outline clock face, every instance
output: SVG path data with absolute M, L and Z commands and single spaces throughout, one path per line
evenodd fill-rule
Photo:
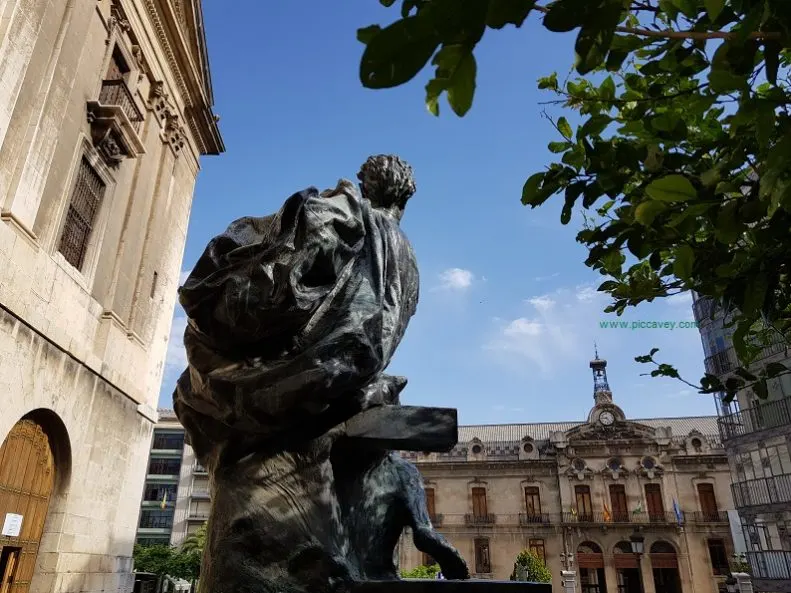
M 615 419 L 612 413 L 608 411 L 604 411 L 599 415 L 599 420 L 603 425 L 607 426 L 612 425 Z

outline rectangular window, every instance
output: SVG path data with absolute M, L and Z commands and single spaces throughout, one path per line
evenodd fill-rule
M 170 503 L 175 502 L 177 489 L 176 485 L 165 485 L 147 484 L 144 490 L 144 501 L 155 502 L 160 502 L 164 500 Z
M 537 556 L 546 566 L 546 557 L 544 541 L 543 539 L 530 539 L 529 541 L 528 550 Z
M 576 508 L 579 521 L 585 521 L 589 522 L 593 520 L 593 514 L 590 487 L 585 485 L 575 485 Z
M 528 519 L 540 519 L 541 515 L 541 510 L 540 493 L 538 487 L 525 487 L 524 489 L 526 509 Z
M 139 527 L 144 528 L 151 528 L 168 529 L 172 528 L 173 516 L 172 511 L 152 510 L 142 510 Z
M 612 508 L 612 517 L 614 522 L 629 522 L 629 514 L 627 506 L 627 500 L 624 485 L 618 484 L 608 486 L 609 488 L 610 500 Z
M 159 450 L 182 450 L 184 443 L 184 433 L 155 433 L 152 445 L 152 449 Z
M 704 520 L 715 521 L 718 519 L 718 508 L 714 490 L 714 485 L 709 483 L 702 483 L 697 486 L 701 510 L 704 518 Z
M 98 210 L 105 193 L 106 186 L 84 155 L 80 162 L 73 191 L 66 214 L 66 217 L 58 249 L 69 263 L 77 269 L 82 269 L 92 230 L 96 221 Z
M 730 571 L 724 540 L 720 539 L 708 539 L 708 545 L 709 553 L 714 575 L 728 575 Z
M 116 46 L 113 51 L 108 69 L 106 80 L 125 80 L 130 71 L 125 59 L 120 49 Z
M 489 540 L 486 538 L 477 538 L 474 540 L 475 558 L 475 572 L 479 574 L 486 574 L 492 572 L 491 567 L 489 548 Z
M 663 522 L 665 519 L 665 514 L 660 484 L 645 484 L 645 491 L 648 515 L 651 522 Z
M 181 466 L 180 459 L 152 459 L 149 464 L 148 474 L 159 475 L 168 475 L 175 476 L 179 475 Z
M 436 516 L 435 507 L 435 492 L 433 488 L 425 488 L 426 508 L 430 518 L 433 522 Z
M 482 487 L 474 487 L 472 490 L 473 516 L 477 519 L 482 519 L 487 517 L 488 513 L 486 493 L 486 489 Z

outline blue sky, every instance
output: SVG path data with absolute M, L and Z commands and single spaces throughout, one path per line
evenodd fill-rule
M 232 5 L 206 0 L 204 10 L 217 111 L 227 151 L 223 156 L 205 158 L 196 191 L 183 268 L 189 271 L 208 241 L 234 219 L 247 215 L 263 216 L 278 209 L 287 196 L 310 185 L 331 188 L 340 177 L 353 178 L 368 154 L 395 152 L 413 164 L 419 189 L 401 222 L 416 251 L 421 271 L 421 303 L 389 371 L 410 377 L 403 403 L 458 407 L 461 424 L 500 423 L 583 419 L 592 405 L 592 381 L 589 366 L 595 340 L 601 356 L 608 359 L 610 383 L 616 400 L 631 418 L 714 414 L 714 402 L 676 381 L 640 376 L 650 369 L 632 360 L 655 347 L 688 378 L 701 377 L 703 353 L 697 329 L 601 329 L 598 322 L 616 318 L 601 312 L 608 300 L 594 290 L 603 279 L 583 265 L 587 251 L 573 240 L 582 220 L 577 214 L 566 228 L 559 223 L 560 196 L 536 211 L 521 206 L 519 199 L 523 180 L 552 161 L 546 144 L 558 137 L 542 113 L 570 116 L 557 107 L 538 104 L 553 97 L 536 90 L 536 79 L 555 70 L 565 75 L 573 61 L 573 37 L 545 32 L 532 15 L 524 29 L 487 32 L 478 51 L 478 88 L 472 112 L 460 120 L 442 103 L 440 118 L 431 117 L 422 104 L 427 71 L 404 87 L 382 91 L 364 90 L 357 79 L 362 46 L 354 37 L 357 27 L 393 21 L 397 13 L 373 0 L 268 2 L 239 0 Z M 186 322 L 177 306 L 159 405 L 169 408 L 174 382 L 186 363 L 180 339 Z M 626 314 L 624 320 L 690 321 L 691 300 L 685 296 L 649 304 Z

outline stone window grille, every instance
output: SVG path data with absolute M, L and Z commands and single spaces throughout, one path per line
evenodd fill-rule
M 95 223 L 99 207 L 104 197 L 106 186 L 85 156 L 83 156 L 78 169 L 72 195 L 69 204 L 58 250 L 71 265 L 78 269 L 82 268 L 88 248 L 92 229 Z
M 475 572 L 478 574 L 487 574 L 492 572 L 490 559 L 489 538 L 476 538 L 474 542 L 475 558 Z

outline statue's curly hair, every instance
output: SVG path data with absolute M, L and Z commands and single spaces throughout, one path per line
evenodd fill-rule
M 384 207 L 396 206 L 403 209 L 416 190 L 412 167 L 396 155 L 376 155 L 368 158 L 357 175 L 363 196 L 377 206 Z

